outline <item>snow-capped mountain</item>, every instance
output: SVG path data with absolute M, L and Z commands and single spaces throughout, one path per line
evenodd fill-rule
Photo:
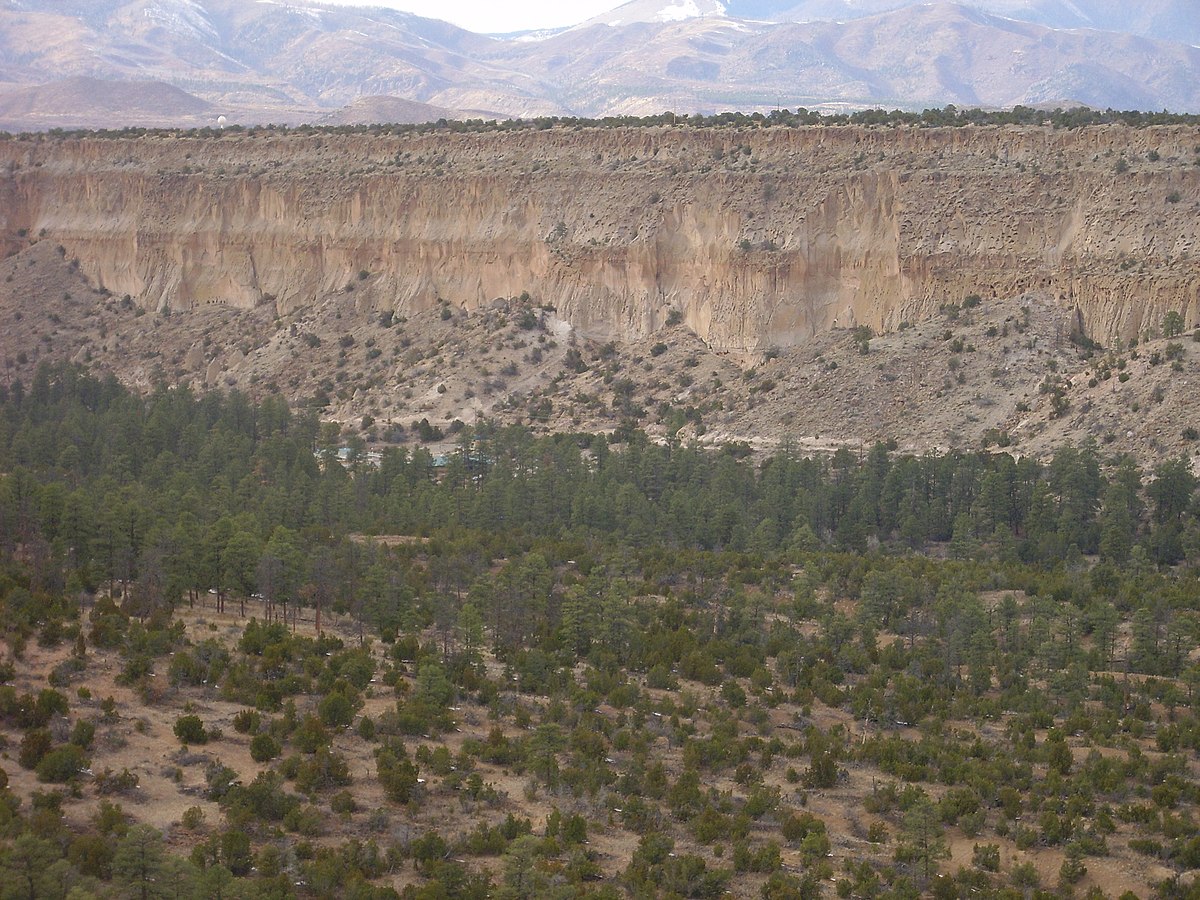
M 1137 0 L 1131 3 L 1112 0 L 957 0 L 961 5 L 993 15 L 1046 26 L 1056 30 L 1086 28 L 1200 45 L 1200 3 L 1195 0 Z M 929 4 L 925 0 L 631 0 L 608 13 L 591 19 L 588 24 L 662 23 L 687 18 L 723 16 L 735 19 L 779 23 L 832 22 L 853 20 Z

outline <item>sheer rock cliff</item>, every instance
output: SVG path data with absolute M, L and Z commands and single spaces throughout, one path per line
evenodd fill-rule
M 752 129 L 630 128 L 419 134 L 228 132 L 216 136 L 16 137 L 0 142 L 0 240 L 11 253 L 34 237 L 57 242 L 94 284 L 152 309 L 181 310 L 214 303 L 244 309 L 272 303 L 283 316 L 334 294 L 358 308 L 419 312 L 442 301 L 469 310 L 527 292 L 591 338 L 636 341 L 661 327 L 673 309 L 712 349 L 745 353 L 801 343 L 829 329 L 865 325 L 886 333 L 975 293 L 986 299 L 1035 291 L 1073 314 L 1083 333 L 1105 343 L 1137 335 L 1176 309 L 1192 327 L 1200 320 L 1200 129 L 1178 126 L 1136 129 L 1112 126 L 1070 130 L 988 127 L 933 129 L 835 127 Z

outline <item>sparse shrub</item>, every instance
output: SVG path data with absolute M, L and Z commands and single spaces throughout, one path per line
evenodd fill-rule
M 873 331 L 868 325 L 859 325 L 854 330 L 854 340 L 860 355 L 867 355 L 870 350 L 870 341 L 873 336 Z
M 81 719 L 76 722 L 71 734 L 70 743 L 85 750 L 91 747 L 95 733 L 95 724 L 89 720 Z
M 348 726 L 352 723 L 356 710 L 355 702 L 339 691 L 334 691 L 325 696 L 318 705 L 318 713 L 323 724 L 331 728 L 343 728 Z
M 173 729 L 175 736 L 184 744 L 203 745 L 209 740 L 209 736 L 204 727 L 202 720 L 197 715 L 184 715 L 177 719 Z
M 53 740 L 49 731 L 44 728 L 34 728 L 26 732 L 22 740 L 18 756 L 18 763 L 25 769 L 35 769 L 44 757 L 50 752 L 53 745 Z
M 39 781 L 54 783 L 64 783 L 73 779 L 87 766 L 87 757 L 82 748 L 72 745 L 67 745 L 51 751 L 44 756 L 37 765 L 36 770 Z
M 292 735 L 291 742 L 294 747 L 301 752 L 311 754 L 324 747 L 328 746 L 330 738 L 320 719 L 309 714 L 300 724 Z
M 185 810 L 181 818 L 181 825 L 186 829 L 192 831 L 197 831 L 203 826 L 206 816 L 204 810 L 199 806 L 193 806 Z
M 425 443 L 442 440 L 444 436 L 443 430 L 430 424 L 427 418 L 423 418 L 413 423 L 412 428 L 417 434 L 420 440 Z
M 139 777 L 125 768 L 118 774 L 107 768 L 96 776 L 95 782 L 97 793 L 101 795 L 126 794 L 137 788 L 139 784 Z
M 269 733 L 263 732 L 254 736 L 250 743 L 250 752 L 252 759 L 256 762 L 263 763 L 276 758 L 280 755 L 282 747 L 277 739 Z
M 401 745 L 376 751 L 377 775 L 380 783 L 389 799 L 397 803 L 407 803 L 414 799 L 418 785 L 418 769 L 408 758 Z
M 360 719 L 357 730 L 360 737 L 366 741 L 374 741 L 376 734 L 376 726 L 374 720 L 369 716 L 364 715 Z
M 1078 853 L 1068 853 L 1060 868 L 1059 875 L 1061 882 L 1065 885 L 1071 885 L 1075 884 L 1082 879 L 1087 872 L 1087 868 Z
M 577 374 L 581 374 L 587 371 L 587 366 L 582 357 L 582 355 L 577 348 L 571 347 L 567 351 L 564 357 L 564 368 Z
M 1000 868 L 1000 850 L 998 845 L 992 844 L 981 845 L 977 844 L 973 848 L 973 855 L 972 862 L 975 867 L 990 872 L 998 872 Z

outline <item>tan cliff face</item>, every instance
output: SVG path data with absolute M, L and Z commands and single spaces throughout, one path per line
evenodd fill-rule
M 659 329 L 673 309 L 714 349 L 747 352 L 799 343 L 831 328 L 863 324 L 887 332 L 971 294 L 1002 298 L 1034 289 L 1078 313 L 1087 333 L 1104 342 L 1134 336 L 1176 309 L 1191 327 L 1200 319 L 1200 129 L 1180 126 L 1138 129 L 1113 126 L 1070 131 L 1026 128 L 896 129 L 825 128 L 736 130 L 665 128 L 385 136 L 262 132 L 207 138 L 15 138 L 0 142 L 0 238 L 10 250 L 36 235 L 60 244 L 94 283 L 149 307 L 179 310 L 214 303 L 243 309 L 273 302 L 282 316 L 341 291 L 346 303 L 405 312 L 426 309 L 443 300 L 468 310 L 526 292 L 593 338 L 638 339 Z

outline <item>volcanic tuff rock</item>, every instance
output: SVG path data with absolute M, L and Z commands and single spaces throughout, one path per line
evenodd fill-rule
M 1072 131 L 993 127 L 940 130 L 833 128 L 722 130 L 672 127 L 385 136 L 262 132 L 198 138 L 159 135 L 136 139 L 12 139 L 0 143 L 0 234 L 11 252 L 35 234 L 62 245 L 95 284 L 153 309 L 273 304 L 282 316 L 337 292 L 359 307 L 418 312 L 443 300 L 468 310 L 527 292 L 591 337 L 637 340 L 659 329 L 673 309 L 714 349 L 747 352 L 802 342 L 828 329 L 864 323 L 880 333 L 926 317 L 966 296 L 1010 297 L 1036 289 L 1075 312 L 1082 330 L 1105 343 L 1137 334 L 1176 309 L 1191 327 L 1200 319 L 1200 129 L 1099 127 Z M 369 287 L 351 290 L 360 273 L 370 273 Z

